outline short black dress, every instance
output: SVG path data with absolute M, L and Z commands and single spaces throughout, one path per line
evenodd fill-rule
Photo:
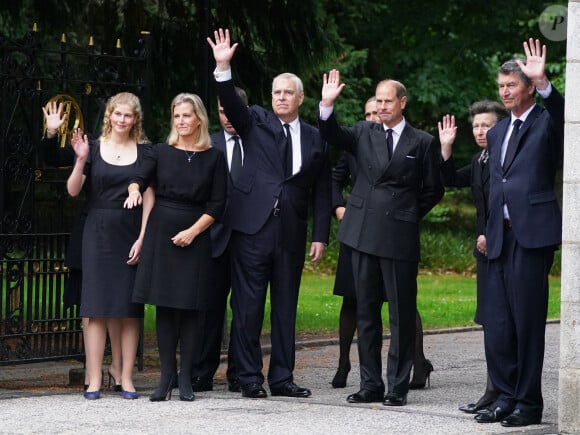
M 223 152 L 215 148 L 210 148 L 194 154 L 163 143 L 151 147 L 151 151 L 144 160 L 138 175 L 133 181 L 138 183 L 142 189 L 149 181 L 155 187 L 155 204 L 148 220 L 133 295 L 135 302 L 180 309 L 206 309 L 210 306 L 213 278 L 211 263 L 211 242 L 209 229 L 197 236 L 188 247 L 178 247 L 170 240 L 181 231 L 185 230 L 195 223 L 203 213 L 219 219 L 225 207 L 227 191 L 227 164 Z
M 137 160 L 132 164 L 123 166 L 111 165 L 103 160 L 100 153 L 100 145 L 97 141 L 91 145 L 89 155 L 84 171 L 86 176 L 87 190 L 89 208 L 83 232 L 82 247 L 82 291 L 80 317 L 96 317 L 139 318 L 144 316 L 144 309 L 142 304 L 132 302 L 132 294 L 137 266 L 127 265 L 130 250 L 140 233 L 142 211 L 141 207 L 130 210 L 123 208 L 123 203 L 127 196 L 127 187 L 135 174 L 145 152 L 146 145 L 137 145 L 138 155 Z

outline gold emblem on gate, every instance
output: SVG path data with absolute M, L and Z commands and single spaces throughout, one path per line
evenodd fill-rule
M 59 129 L 57 133 L 60 147 L 63 147 L 70 142 L 73 131 L 79 128 L 84 132 L 84 119 L 80 107 L 76 101 L 72 96 L 65 94 L 58 94 L 50 99 L 46 105 L 55 102 L 57 105 L 63 103 L 63 108 L 62 115 L 66 115 L 66 119 Z M 46 134 L 46 122 L 44 122 L 44 131 Z

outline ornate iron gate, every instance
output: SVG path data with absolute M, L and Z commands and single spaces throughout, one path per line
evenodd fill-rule
M 40 160 L 37 151 L 43 132 L 42 106 L 55 94 L 67 94 L 79 103 L 85 122 L 85 131 L 98 133 L 106 100 L 117 92 L 128 91 L 140 96 L 144 112 L 145 127 L 150 119 L 149 77 L 150 67 L 150 39 L 147 32 L 142 33 L 133 57 L 124 55 L 119 40 L 113 54 L 98 52 L 91 37 L 88 46 L 83 49 L 68 46 L 64 33 L 58 49 L 46 49 L 40 46 L 38 31 L 34 27 L 22 40 L 14 41 L 0 35 L 0 227 L 0 365 L 70 358 L 84 359 L 81 324 L 76 307 L 65 309 L 62 302 L 63 283 L 68 271 L 64 264 L 64 253 L 73 222 L 78 216 L 81 202 L 67 197 L 65 185 L 70 169 L 46 167 Z

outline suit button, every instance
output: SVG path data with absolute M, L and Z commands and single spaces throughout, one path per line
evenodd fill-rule
M 387 216 L 390 215 L 390 211 L 386 211 L 386 214 Z
M 504 183 L 508 182 L 507 181 L 507 179 L 503 178 L 502 181 Z
M 393 192 L 392 195 L 392 197 L 396 197 L 396 193 Z

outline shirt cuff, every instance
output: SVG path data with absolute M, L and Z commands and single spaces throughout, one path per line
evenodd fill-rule
M 326 106 L 322 106 L 321 102 L 320 104 L 319 102 L 319 115 L 321 120 L 326 121 L 330 117 L 333 112 L 333 106 L 328 107 Z
M 226 70 L 220 71 L 217 70 L 217 67 L 213 72 L 216 82 L 224 82 L 232 79 L 232 75 L 231 68 Z
M 536 88 L 536 90 L 540 96 L 541 98 L 545 99 L 549 97 L 552 91 L 552 87 L 551 82 L 548 82 L 548 86 L 546 89 L 542 90 L 540 90 Z

